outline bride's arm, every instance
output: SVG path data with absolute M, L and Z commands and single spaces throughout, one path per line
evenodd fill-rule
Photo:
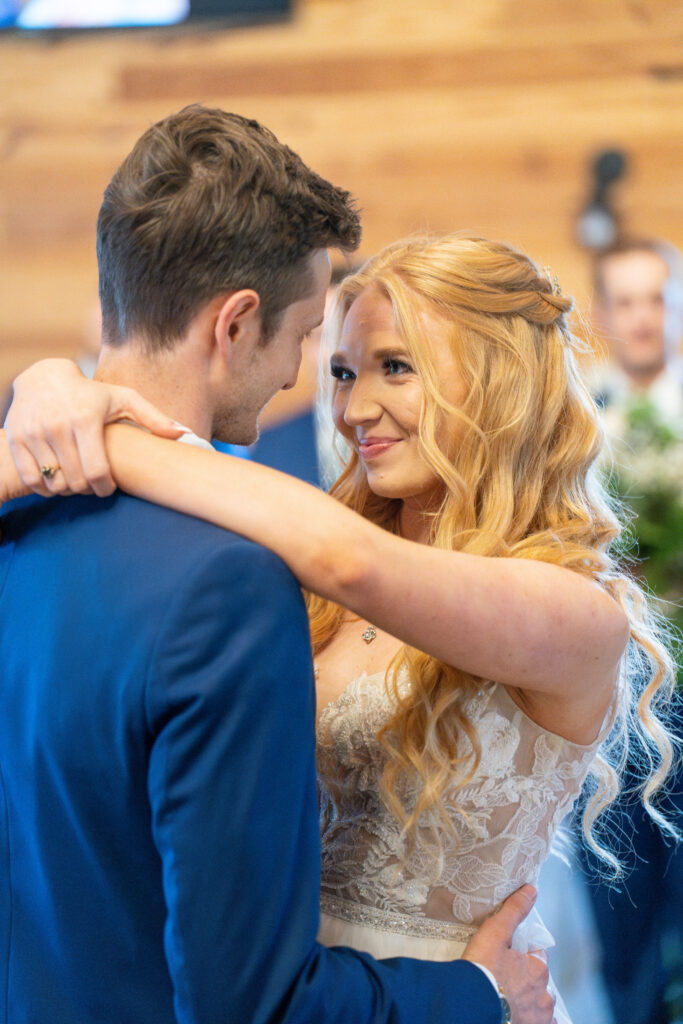
M 44 496 L 60 494 L 93 492 L 100 496 L 111 494 L 115 485 L 109 469 L 104 448 L 103 429 L 104 424 L 124 419 L 131 420 L 161 436 L 176 438 L 183 432 L 179 425 L 131 388 L 97 382 L 86 379 L 75 363 L 67 359 L 46 359 L 33 364 L 15 379 L 13 387 L 14 398 L 6 419 L 7 435 L 13 458 L 24 484 L 31 490 Z M 53 476 L 46 478 L 41 475 L 41 465 L 56 469 Z
M 629 628 L 621 609 L 598 585 L 568 569 L 533 560 L 483 557 L 433 548 L 396 537 L 303 482 L 257 464 L 172 443 L 122 425 L 106 428 L 106 444 L 115 478 L 122 489 L 238 532 L 274 550 L 307 588 L 346 607 L 401 640 L 463 670 L 526 691 L 566 698 L 572 706 L 582 696 L 585 710 L 594 704 L 597 716 L 609 698 Z

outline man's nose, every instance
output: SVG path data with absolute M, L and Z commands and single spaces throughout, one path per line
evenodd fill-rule
M 301 350 L 299 350 L 298 357 L 293 365 L 292 370 L 288 379 L 282 386 L 281 390 L 289 390 L 293 388 L 297 382 L 299 370 L 301 365 L 302 355 Z

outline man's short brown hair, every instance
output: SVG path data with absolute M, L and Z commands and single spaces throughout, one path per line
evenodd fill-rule
M 202 306 L 219 293 L 248 288 L 259 293 L 264 339 L 272 335 L 285 308 L 309 293 L 311 281 L 307 258 L 313 251 L 333 246 L 351 252 L 360 243 L 360 222 L 353 198 L 309 169 L 302 160 L 256 120 L 193 104 L 155 124 L 143 134 L 108 184 L 98 218 L 97 246 L 104 339 L 115 346 L 132 335 L 141 336 L 152 350 L 172 347 Z

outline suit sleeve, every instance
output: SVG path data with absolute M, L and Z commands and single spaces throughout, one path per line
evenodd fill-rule
M 180 1024 L 465 1024 L 500 1024 L 499 1002 L 483 973 L 469 963 L 435 964 L 398 958 L 381 962 L 346 948 L 327 949 L 317 944 L 320 856 L 314 757 L 314 693 L 307 618 L 297 582 L 276 556 L 254 544 L 234 540 L 207 556 L 171 601 L 157 640 L 146 686 L 150 747 L 148 781 L 154 839 L 160 855 L 167 911 L 164 944 Z

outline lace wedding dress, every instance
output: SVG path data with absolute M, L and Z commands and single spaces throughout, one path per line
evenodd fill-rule
M 400 955 L 439 961 L 457 958 L 480 923 L 511 893 L 526 881 L 534 884 L 558 826 L 574 804 L 605 730 L 590 746 L 577 745 L 543 729 L 526 716 L 499 684 L 487 683 L 463 707 L 481 737 L 482 759 L 472 780 L 458 794 L 450 815 L 457 842 L 442 829 L 423 824 L 415 851 L 404 864 L 400 826 L 379 797 L 379 780 L 387 756 L 375 736 L 392 712 L 392 699 L 384 687 L 384 673 L 359 676 L 321 713 L 317 733 L 322 849 L 321 922 L 319 940 L 326 945 L 346 945 L 382 958 Z M 550 947 L 554 942 L 534 910 L 516 932 L 514 946 L 522 951 Z M 408 807 L 416 795 L 408 782 L 400 793 Z M 571 1024 L 558 1001 L 557 1021 Z

